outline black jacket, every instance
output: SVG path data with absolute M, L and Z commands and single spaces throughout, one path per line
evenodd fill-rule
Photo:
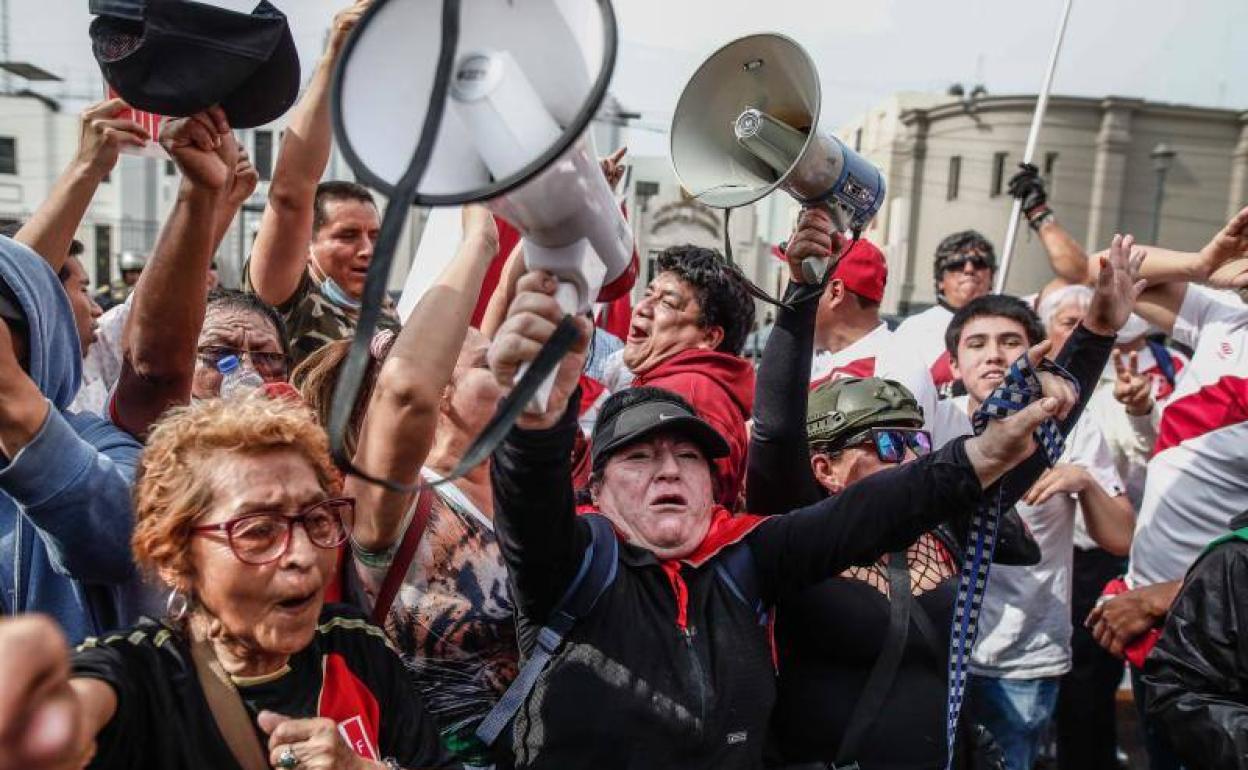
M 1163 634 L 1146 660 L 1143 677 L 1148 714 L 1157 720 L 1185 765 L 1193 768 L 1248 769 L 1248 590 L 1248 543 L 1235 538 L 1211 550 L 1193 565 L 1168 615 Z M 1248 526 L 1248 512 L 1232 519 L 1231 530 Z
M 513 736 L 516 766 L 526 768 L 716 768 L 761 768 L 767 726 L 776 691 L 767 630 L 703 560 L 668 565 L 683 580 L 675 581 L 648 550 L 623 543 L 618 574 L 591 614 L 577 624 L 516 717 Z M 766 602 L 904 546 L 945 519 L 974 510 L 982 491 L 960 440 L 919 461 L 874 475 L 836 497 L 776 518 L 751 517 L 734 542 L 746 541 L 754 558 L 760 590 Z M 532 650 L 536 633 L 570 583 L 589 539 L 588 527 L 574 513 L 569 464 L 576 427 L 574 403 L 557 426 L 544 432 L 514 429 L 494 454 L 492 468 L 497 532 L 509 570 L 522 652 Z M 678 602 L 676 582 L 683 582 L 688 596 Z

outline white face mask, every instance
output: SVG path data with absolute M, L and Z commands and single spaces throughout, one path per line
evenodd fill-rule
M 314 276 L 318 278 L 318 283 L 322 294 L 333 304 L 345 310 L 356 312 L 362 307 L 361 301 L 354 299 L 324 271 L 316 260 L 311 248 L 309 246 L 309 254 Z

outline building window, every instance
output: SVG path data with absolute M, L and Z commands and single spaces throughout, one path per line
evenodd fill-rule
M 15 175 L 18 173 L 17 164 L 16 137 L 0 136 L 0 174 L 11 174 Z
M 257 130 L 254 135 L 254 163 L 260 180 L 267 181 L 271 180 L 273 161 L 273 135 L 271 131 Z
M 862 128 L 860 127 L 855 129 L 854 136 L 854 151 L 861 151 L 862 139 Z
M 1059 153 L 1054 151 L 1055 152 L 1046 152 L 1045 157 L 1043 171 L 1043 175 L 1047 180 L 1051 181 L 1059 155 Z
M 95 275 L 94 282 L 96 287 L 102 287 L 108 285 L 111 281 L 112 228 L 110 225 L 98 224 L 94 226 L 95 244 L 94 262 L 95 266 Z
M 956 200 L 958 196 L 960 184 L 961 156 L 950 156 L 948 175 L 947 192 L 947 200 Z
M 174 176 L 176 173 L 176 166 L 172 160 L 165 160 L 165 176 Z
M 1004 185 L 1004 177 L 1007 155 L 1007 153 L 999 152 L 994 154 L 993 158 L 992 177 L 990 187 L 990 197 L 998 197 L 1002 194 Z

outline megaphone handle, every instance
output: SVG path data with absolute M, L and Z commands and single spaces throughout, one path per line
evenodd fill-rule
M 578 288 L 574 283 L 560 280 L 554 296 L 564 314 L 575 315 L 580 311 L 581 306 Z M 525 407 L 525 412 L 532 414 L 543 414 L 547 409 L 551 392 L 558 372 L 557 370 L 549 375 L 539 386 Z M 518 380 L 529 369 L 527 364 L 520 367 L 516 376 Z

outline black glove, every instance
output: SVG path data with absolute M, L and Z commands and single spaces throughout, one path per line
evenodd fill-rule
M 1038 169 L 1034 164 L 1024 163 L 1019 165 L 1021 170 L 1012 177 L 1008 185 L 1008 193 L 1021 202 L 1023 211 L 1031 227 L 1038 228 L 1043 221 L 1053 214 L 1047 203 L 1047 193 Z

